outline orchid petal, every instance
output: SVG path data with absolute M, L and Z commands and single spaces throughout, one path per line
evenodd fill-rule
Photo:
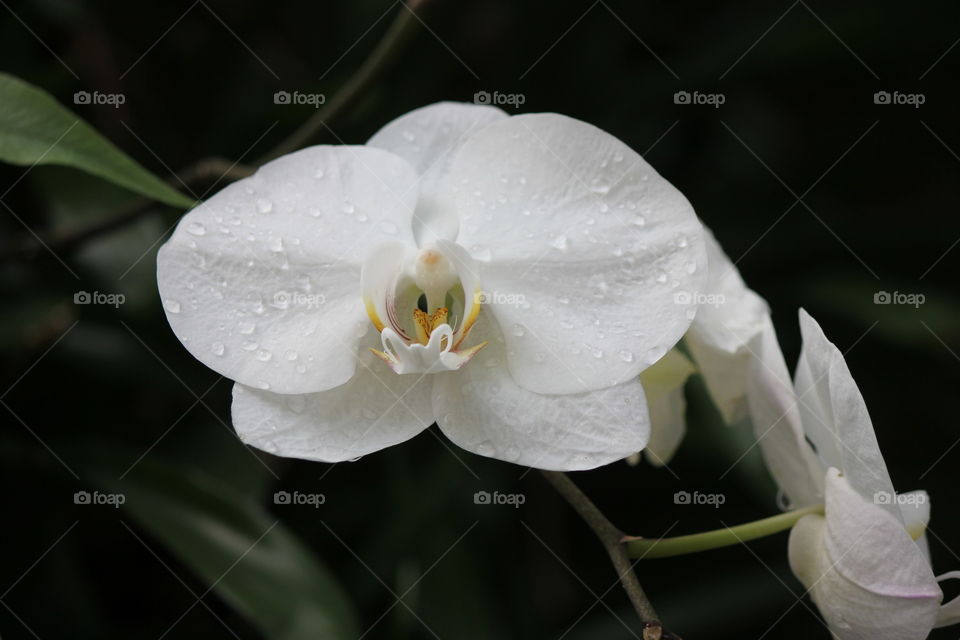
M 791 568 L 810 593 L 834 635 L 841 640 L 923 640 L 934 625 L 942 594 L 924 557 L 901 524 L 886 511 L 865 500 L 835 468 L 827 473 L 825 516 L 805 516 L 791 531 L 789 550 Z
M 395 374 L 385 367 L 365 348 L 356 355 L 359 370 L 349 382 L 331 390 L 314 393 L 282 395 L 251 388 L 240 384 L 234 385 L 232 414 L 233 424 L 242 441 L 262 450 L 284 456 L 324 462 L 338 462 L 350 460 L 408 440 L 428 427 L 433 421 L 430 399 L 433 376 L 415 375 L 404 376 Z M 361 344 L 371 346 L 378 343 L 376 334 L 371 331 Z
M 221 374 L 243 384 L 280 393 L 303 393 L 328 389 L 345 383 L 354 373 L 356 344 L 369 325 L 359 295 L 360 263 L 371 248 L 392 237 L 413 242 L 408 222 L 416 200 L 416 189 L 406 190 L 414 179 L 414 172 L 404 160 L 376 148 L 317 146 L 284 156 L 263 166 L 255 175 L 230 185 L 185 215 L 157 257 L 158 285 L 172 330 L 194 357 Z
M 420 199 L 417 205 L 413 225 L 414 233 L 420 247 L 439 239 L 455 240 L 459 229 L 459 222 L 452 196 L 447 190 L 446 178 L 457 150 L 475 133 L 491 123 L 509 117 L 502 110 L 491 106 L 449 102 L 441 102 L 413 110 L 388 123 L 369 139 L 366 145 L 386 150 L 407 160 L 419 174 Z
M 841 353 L 825 336 L 817 322 L 802 308 L 799 313 L 803 344 L 795 378 L 795 389 L 806 435 L 812 442 L 824 464 L 841 469 L 849 482 L 866 500 L 874 500 L 876 495 L 894 496 L 894 490 L 863 398 Z M 877 503 L 898 520 L 903 519 L 892 498 Z
M 689 377 L 695 372 L 695 367 L 678 349 L 673 348 L 665 356 L 639 375 L 646 396 L 649 409 L 651 430 L 650 439 L 644 451 L 644 455 L 649 463 L 655 466 L 663 466 L 671 460 L 682 440 L 686 431 L 686 402 L 684 394 L 684 386 Z
M 761 297 L 747 287 L 736 267 L 722 249 L 709 229 L 703 228 L 709 272 L 704 291 L 698 293 L 699 303 L 696 316 L 684 339 L 703 377 L 709 394 L 727 424 L 733 424 L 743 419 L 747 415 L 746 386 L 747 369 L 752 356 L 747 345 L 771 321 L 768 306 Z
M 797 401 L 784 358 L 779 346 L 774 328 L 768 317 L 761 330 L 749 343 L 747 352 L 751 354 L 746 373 L 746 392 L 751 419 L 758 446 L 769 470 L 793 508 L 821 503 L 823 499 L 823 485 L 824 469 L 812 448 L 805 439 Z
M 687 200 L 631 149 L 612 136 L 591 125 L 557 114 L 519 115 L 493 123 L 472 136 L 458 152 L 449 175 L 461 217 L 459 241 L 480 264 L 483 288 L 496 296 L 516 300 L 511 304 L 495 304 L 490 307 L 506 338 L 508 367 L 516 383 L 532 391 L 549 394 L 582 393 L 629 381 L 660 358 L 678 341 L 692 320 L 695 309 L 690 293 L 701 289 L 706 276 L 706 259 L 701 226 Z
M 507 371 L 507 345 L 488 313 L 482 312 L 470 339 L 489 342 L 469 364 L 457 372 L 437 374 L 432 399 L 438 426 L 454 444 L 477 454 L 542 469 L 568 471 L 594 468 L 622 458 L 643 448 L 650 436 L 642 386 L 638 380 L 600 391 L 581 394 L 543 395 L 532 392 L 515 383 Z

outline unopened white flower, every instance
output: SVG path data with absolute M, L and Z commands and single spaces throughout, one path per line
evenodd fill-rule
M 800 316 L 803 347 L 792 385 L 772 327 L 767 327 L 750 345 L 756 356 L 749 366 L 748 398 L 758 442 L 771 473 L 793 507 L 824 504 L 824 515 L 805 515 L 792 529 L 788 546 L 791 569 L 808 590 L 835 637 L 844 640 L 894 640 L 926 638 L 932 628 L 960 622 L 959 600 L 941 606 L 942 594 L 932 570 L 923 533 L 929 518 L 929 500 L 923 491 L 895 494 L 865 404 L 840 351 L 827 340 L 817 322 L 801 309 Z
M 588 124 L 557 114 L 508 115 L 493 107 L 443 103 L 416 110 L 387 125 L 364 146 L 317 146 L 284 156 L 228 187 L 186 215 L 158 256 L 159 287 L 171 328 L 197 359 L 234 381 L 233 422 L 243 441 L 280 455 L 327 461 L 348 460 L 404 441 L 435 422 L 453 442 L 475 453 L 542 468 L 570 470 L 600 466 L 644 447 L 648 438 L 647 408 L 638 375 L 676 343 L 692 321 L 694 304 L 678 302 L 675 293 L 699 290 L 706 273 L 702 229 L 686 199 L 624 143 Z

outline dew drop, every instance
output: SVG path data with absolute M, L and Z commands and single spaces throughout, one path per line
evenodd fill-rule
M 204 225 L 198 222 L 191 222 L 186 226 L 186 230 L 191 234 L 195 236 L 202 236 L 206 234 L 206 229 Z
M 632 224 L 636 226 L 641 227 L 645 226 L 646 222 L 646 219 L 642 216 L 637 216 L 631 220 Z
M 272 359 L 272 352 L 265 350 L 260 350 L 256 352 L 255 356 L 257 360 L 262 362 L 266 362 Z
M 246 341 L 240 346 L 246 351 L 255 351 L 259 346 L 258 342 L 252 341 Z
M 317 168 L 314 174 L 314 178 L 318 179 L 322 179 L 324 177 L 325 173 L 322 168 Z
M 355 207 L 351 201 L 345 200 L 343 205 L 343 209 L 344 213 L 351 214 L 355 212 Z
M 512 328 L 511 327 L 511 332 L 514 336 L 521 337 L 525 335 L 525 330 L 523 326 L 519 324 L 514 324 Z
M 623 361 L 628 363 L 633 361 L 634 357 L 633 353 L 628 350 L 621 350 L 618 354 L 619 358 Z
M 292 351 L 287 351 L 284 356 L 287 361 L 292 361 L 296 360 L 299 356 L 299 354 L 295 351 L 290 350 Z
M 225 352 L 225 345 L 221 342 L 214 342 L 211 346 L 211 350 L 215 356 L 222 356 Z
M 258 212 L 263 214 L 271 212 L 273 208 L 273 202 L 265 198 L 259 198 L 256 202 L 256 207 Z
M 560 235 L 550 241 L 550 246 L 551 246 L 559 250 L 566 250 L 568 246 L 568 241 L 566 235 Z
M 181 309 L 181 305 L 178 301 L 171 299 L 165 299 L 163 302 L 164 309 L 169 313 L 174 314 L 180 313 Z
M 255 321 L 245 320 L 238 323 L 238 329 L 239 333 L 246 335 L 252 334 L 256 327 Z
M 685 266 L 685 269 L 688 274 L 692 274 L 696 272 L 697 268 L 697 266 L 696 262 L 690 261 L 692 262 L 688 262 Z

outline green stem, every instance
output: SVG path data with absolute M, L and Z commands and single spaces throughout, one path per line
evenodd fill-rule
M 669 538 L 626 538 L 625 543 L 629 557 L 647 559 L 668 557 L 689 554 L 737 544 L 775 534 L 789 529 L 804 516 L 812 514 L 823 514 L 823 505 L 816 505 L 751 522 L 721 529 Z

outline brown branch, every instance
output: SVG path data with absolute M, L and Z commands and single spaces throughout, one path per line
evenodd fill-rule
M 394 19 L 387 32 L 361 66 L 339 90 L 312 116 L 297 129 L 277 145 L 259 161 L 263 163 L 307 145 L 317 134 L 327 126 L 327 122 L 337 117 L 357 100 L 363 92 L 386 71 L 421 23 L 418 13 L 431 0 L 408 0 Z
M 617 528 L 576 485 L 565 473 L 551 471 L 542 471 L 543 476 L 574 509 L 592 530 L 605 548 L 618 575 L 620 581 L 629 599 L 644 625 L 643 632 L 643 640 L 679 640 L 679 637 L 663 629 L 653 606 L 647 597 L 634 571 L 624 543 L 624 533 Z

